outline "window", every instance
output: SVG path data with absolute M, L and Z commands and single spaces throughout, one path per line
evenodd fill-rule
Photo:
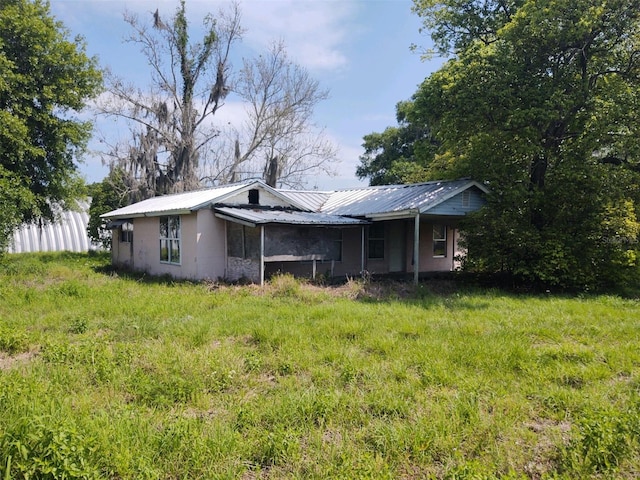
M 248 200 L 249 204 L 254 205 L 258 205 L 259 203 L 259 195 L 260 191 L 257 189 L 250 189 L 248 193 Z
M 446 225 L 436 224 L 433 227 L 433 257 L 446 257 L 447 243 L 447 229 Z
M 181 224 L 179 216 L 165 216 L 160 218 L 160 261 L 164 263 L 179 264 L 181 263 L 180 237 L 181 237 Z
M 326 237 L 330 243 L 329 246 L 329 254 L 327 260 L 342 261 L 342 252 L 343 238 L 342 240 L 343 233 L 341 229 L 328 229 L 326 233 Z
M 385 232 L 383 223 L 374 223 L 369 227 L 368 250 L 368 259 L 383 259 L 384 257 L 385 246 L 384 243 L 384 234 Z
M 120 242 L 125 243 L 129 243 L 133 242 L 133 224 L 129 222 L 125 222 L 127 223 L 123 223 L 120 227 Z
M 244 226 L 233 222 L 227 222 L 227 250 L 228 256 L 245 259 L 260 259 L 260 228 Z

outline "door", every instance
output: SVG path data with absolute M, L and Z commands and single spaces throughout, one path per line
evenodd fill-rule
M 389 239 L 390 244 L 389 247 L 389 272 L 405 272 L 406 254 L 405 221 L 398 221 L 392 223 L 390 226 Z

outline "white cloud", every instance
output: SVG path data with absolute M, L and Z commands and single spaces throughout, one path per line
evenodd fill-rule
M 287 46 L 289 54 L 297 62 L 311 70 L 333 70 L 347 65 L 347 58 L 344 52 L 344 45 L 351 30 L 349 25 L 355 12 L 354 4 L 349 2 L 285 0 L 259 1 L 254 0 L 242 3 L 243 23 L 247 29 L 246 42 L 258 49 L 262 49 L 274 40 L 282 38 Z
M 345 50 L 349 35 L 353 35 L 356 27 L 358 3 L 327 0 L 246 0 L 239 3 L 242 14 L 241 25 L 247 30 L 243 40 L 247 45 L 259 52 L 264 50 L 275 40 L 283 39 L 290 55 L 294 60 L 312 71 L 324 71 L 337 69 L 346 65 L 348 61 Z M 172 17 L 179 4 L 176 0 L 88 0 L 79 9 L 76 1 L 57 0 L 52 5 L 53 14 L 67 22 L 79 25 L 98 18 L 124 29 L 123 15 L 124 11 L 145 17 L 158 9 L 162 17 Z M 231 7 L 231 1 L 210 1 L 197 0 L 187 2 L 186 7 L 188 16 L 193 27 L 199 28 L 201 19 L 210 13 L 215 17 L 220 9 L 225 10 Z

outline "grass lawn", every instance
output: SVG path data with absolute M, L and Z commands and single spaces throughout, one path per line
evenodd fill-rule
M 640 474 L 640 301 L 612 296 L 569 297 L 547 296 L 516 296 L 495 291 L 456 290 L 439 282 L 420 286 L 365 284 L 352 281 L 341 287 L 313 287 L 284 276 L 263 287 L 180 282 L 109 272 L 106 256 L 67 254 L 7 255 L 0 265 L 0 478 L 150 478 L 319 478 L 637 478 Z

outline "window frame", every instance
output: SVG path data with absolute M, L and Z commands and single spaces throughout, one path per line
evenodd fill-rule
M 159 216 L 159 247 L 160 263 L 180 266 L 182 257 L 181 246 L 181 216 L 177 215 Z M 166 260 L 163 254 L 163 248 L 166 249 Z M 177 250 L 177 255 L 174 254 Z M 177 256 L 177 262 L 175 259 Z
M 384 223 L 380 222 L 374 222 L 369 226 L 368 230 L 367 253 L 367 260 L 385 260 L 385 239 L 386 229 Z M 376 256 L 378 252 L 382 252 L 380 256 Z M 375 248 L 371 247 L 375 244 Z M 375 231 L 379 229 L 381 231 Z
M 433 258 L 447 258 L 447 243 L 448 229 L 447 225 L 441 224 L 433 224 L 432 233 L 432 248 Z
M 132 222 L 124 222 L 119 228 L 119 235 L 118 235 L 120 243 L 133 243 L 133 231 L 134 227 Z

